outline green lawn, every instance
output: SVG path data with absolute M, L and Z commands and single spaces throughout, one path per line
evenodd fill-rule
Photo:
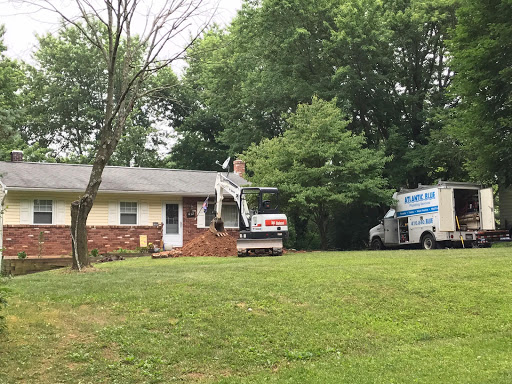
M 145 382 L 264 383 L 512 383 L 512 247 L 493 249 L 312 253 L 256 258 L 186 258 L 153 260 L 144 258 L 97 265 L 97 271 L 79 274 L 55 271 L 17 277 L 8 284 L 11 291 L 5 311 L 8 328 L 7 340 L 0 341 L 0 383 L 141 383 Z

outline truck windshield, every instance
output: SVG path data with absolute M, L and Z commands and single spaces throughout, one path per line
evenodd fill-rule
M 390 209 L 386 214 L 384 217 L 385 218 L 393 218 L 395 214 L 395 210 L 394 209 Z

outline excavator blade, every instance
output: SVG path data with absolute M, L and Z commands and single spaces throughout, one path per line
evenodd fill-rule
M 283 244 L 282 239 L 278 238 L 258 239 L 249 239 L 239 238 L 237 241 L 237 246 L 238 256 L 249 256 L 253 254 L 260 255 L 264 254 L 278 256 L 282 255 L 283 248 Z
M 222 219 L 221 218 L 217 218 L 215 217 L 211 222 L 209 228 L 210 231 L 217 236 L 226 236 L 227 232 L 224 227 L 224 223 Z

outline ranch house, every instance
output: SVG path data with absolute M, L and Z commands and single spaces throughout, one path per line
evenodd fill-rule
M 146 235 L 148 243 L 167 249 L 181 246 L 207 229 L 213 216 L 216 172 L 107 166 L 104 171 L 100 188 L 87 222 L 89 250 L 96 248 L 101 252 L 113 251 L 120 248 L 135 249 L 140 245 L 140 237 Z M 21 151 L 12 151 L 10 162 L 0 162 L 0 249 L 6 257 L 13 257 L 23 250 L 29 256 L 71 255 L 70 216 L 70 204 L 84 191 L 90 176 L 91 166 L 73 164 L 24 162 Z M 238 229 L 238 212 L 234 202 L 226 199 L 223 217 L 226 228 Z M 237 159 L 234 163 L 235 172 L 229 176 L 236 184 L 243 185 L 248 183 L 241 177 L 245 171 L 245 164 Z M 202 206 L 209 196 L 206 214 Z

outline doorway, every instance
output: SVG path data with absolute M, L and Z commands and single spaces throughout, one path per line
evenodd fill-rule
M 163 219 L 162 222 L 164 223 L 163 230 L 163 241 L 165 250 L 170 250 L 171 248 L 182 247 L 183 245 L 183 211 L 181 202 L 164 202 L 162 210 Z

